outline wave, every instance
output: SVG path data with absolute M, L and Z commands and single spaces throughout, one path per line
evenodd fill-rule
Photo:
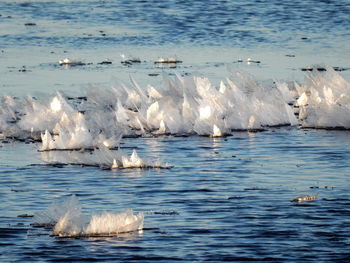
M 117 236 L 122 233 L 138 231 L 143 229 L 144 219 L 143 213 L 134 214 L 132 209 L 128 209 L 123 212 L 117 213 L 106 212 L 99 214 L 95 214 L 88 218 L 84 217 L 81 212 L 81 206 L 76 196 L 74 195 L 62 202 L 57 202 L 53 204 L 45 211 L 39 212 L 34 214 L 33 221 L 33 226 L 49 226 L 53 228 L 53 235 L 63 237 L 82 237 L 105 236 Z

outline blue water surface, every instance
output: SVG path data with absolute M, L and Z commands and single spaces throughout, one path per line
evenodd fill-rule
M 130 150 L 135 148 L 141 157 L 150 160 L 160 159 L 173 165 L 170 170 L 104 170 L 94 167 L 64 166 L 60 168 L 46 165 L 41 160 L 35 144 L 10 140 L 1 140 L 0 148 L 0 262 L 7 262 L 88 262 L 103 261 L 107 262 L 128 261 L 154 262 L 255 261 L 282 262 L 346 262 L 350 261 L 350 198 L 349 189 L 350 131 L 305 130 L 298 127 L 283 127 L 255 133 L 239 132 L 228 138 L 186 137 L 131 138 L 121 141 Z M 301 67 L 324 61 L 334 66 L 350 67 L 350 1 L 262 1 L 257 0 L 239 1 L 145 1 L 66 1 L 0 1 L 0 95 L 13 94 L 20 97 L 35 93 L 50 94 L 56 90 L 81 94 L 81 89 L 92 83 L 107 85 L 111 76 L 128 79 L 133 74 L 144 88 L 149 83 L 160 84 L 162 72 L 174 74 L 173 69 L 156 67 L 153 62 L 158 56 L 178 55 L 184 62 L 175 69 L 182 74 L 201 74 L 215 80 L 225 77 L 226 65 L 251 72 L 260 79 L 302 76 Z M 145 213 L 144 231 L 108 238 L 54 238 L 51 228 L 38 228 L 32 225 L 32 215 L 47 208 L 54 202 L 63 200 L 73 194 L 79 197 L 85 215 L 106 211 L 117 212 L 129 208 Z M 65 57 L 81 57 L 87 65 L 77 68 L 62 68 L 56 62 Z M 142 57 L 139 65 L 126 66 L 120 63 L 119 52 Z M 303 203 L 292 203 L 292 199 L 304 195 L 317 195 L 317 200 Z M 260 64 L 236 63 L 239 58 L 245 59 L 249 56 L 258 57 Z M 97 63 L 109 58 L 114 63 L 108 67 Z M 348 70 L 341 73 L 349 80 Z

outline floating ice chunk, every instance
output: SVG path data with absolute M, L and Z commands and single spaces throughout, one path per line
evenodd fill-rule
M 119 233 L 123 233 L 135 231 L 143 229 L 144 217 L 143 213 L 135 214 L 134 215 L 133 210 L 129 209 L 125 211 L 120 213 L 110 213 L 106 212 L 98 215 L 92 215 L 92 216 L 83 234 L 90 235 L 118 235 Z
M 170 57 L 166 58 L 160 57 L 153 63 L 158 64 L 167 63 L 171 64 L 180 63 L 183 62 L 179 60 L 175 57 Z
M 293 199 L 292 202 L 302 202 L 309 201 L 313 201 L 317 199 L 317 195 L 307 195 L 305 196 L 301 196 Z
M 259 60 L 255 60 L 251 58 L 247 58 L 247 64 L 256 63 L 258 64 L 261 63 Z
M 141 230 L 143 229 L 144 219 L 143 213 L 134 214 L 133 209 L 128 209 L 123 212 L 117 213 L 106 212 L 101 214 L 94 214 L 89 218 L 82 215 L 81 210 L 81 206 L 75 195 L 74 195 L 62 202 L 57 202 L 53 204 L 45 211 L 35 213 L 33 220 L 33 225 L 42 226 L 53 226 L 53 234 L 62 237 L 78 237 L 101 236 L 114 236 L 123 233 Z
M 125 211 L 118 213 L 111 213 L 107 212 L 100 214 L 92 215 L 90 219 L 86 223 L 81 214 L 74 214 L 69 211 L 62 217 L 58 221 L 53 230 L 53 234 L 62 237 L 79 237 L 102 236 L 117 236 L 118 234 L 142 230 L 144 222 L 144 217 L 143 213 L 134 214 L 133 210 L 129 209 Z
M 70 66 L 79 65 L 84 65 L 84 63 L 82 61 L 70 59 L 68 58 L 64 58 L 66 59 L 59 60 L 59 64 L 62 65 L 72 65 Z
M 130 157 L 123 153 L 120 149 L 116 151 L 114 150 L 110 150 L 106 147 L 101 144 L 98 148 L 91 151 L 45 151 L 41 152 L 41 159 L 45 162 L 52 165 L 59 164 L 63 164 L 80 165 L 100 167 L 104 169 L 111 169 L 134 168 L 151 168 L 168 169 L 173 167 L 169 165 L 163 165 L 159 162 L 153 162 L 145 161 L 137 155 L 136 151 L 134 150 Z
M 141 59 L 140 58 L 129 55 L 124 54 L 120 54 L 120 55 L 122 59 L 121 63 L 125 64 L 140 63 L 141 63 Z

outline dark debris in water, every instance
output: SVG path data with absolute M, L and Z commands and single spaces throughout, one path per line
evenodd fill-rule
M 212 230 L 204 228 L 205 229 L 192 229 L 187 232 L 190 234 L 209 234 L 213 232 Z
M 36 23 L 30 22 L 28 23 L 23 24 L 26 26 L 36 26 Z
M 242 196 L 231 196 L 226 199 L 230 200 L 239 200 L 245 198 Z
M 110 61 L 105 60 L 107 61 L 103 61 L 99 63 L 97 64 L 99 65 L 110 65 L 113 63 Z
M 320 72 L 327 71 L 327 69 L 323 67 L 305 67 L 300 69 L 302 70 L 300 71 L 318 71 Z M 350 69 L 350 68 L 340 67 L 336 66 L 332 68 L 336 71 L 345 71 Z
M 155 77 L 161 75 L 158 73 L 149 73 L 148 76 Z
M 52 229 L 55 226 L 57 222 L 52 222 L 50 223 L 35 223 L 29 224 L 33 227 L 42 228 L 48 229 Z
M 48 165 L 56 168 L 63 168 L 69 164 L 61 163 L 52 163 L 54 164 L 50 164 Z
M 72 235 L 66 234 L 68 235 L 63 234 L 57 235 L 52 234 L 51 236 L 59 238 L 70 238 L 77 239 L 96 238 L 101 238 L 114 237 L 118 237 L 129 236 L 136 233 L 136 235 L 138 231 L 144 230 L 144 228 L 134 231 L 120 232 L 102 233 L 87 234 L 83 233 Z
M 121 65 L 122 64 L 125 66 L 130 66 L 136 63 L 136 64 L 140 64 L 141 62 L 141 60 L 137 58 L 132 58 L 134 59 L 130 59 L 121 61 Z
M 85 96 L 80 96 L 76 97 L 66 97 L 67 100 L 72 100 L 83 101 L 87 101 L 87 97 Z
M 245 191 L 259 191 L 260 190 L 264 191 L 269 190 L 267 188 L 253 187 L 249 188 L 244 188 Z
M 332 186 L 326 186 L 322 187 L 318 186 L 311 186 L 308 188 L 313 189 L 319 189 L 323 188 L 326 189 L 330 189 L 332 190 L 336 187 Z
M 320 71 L 327 71 L 326 68 L 320 67 L 315 68 L 313 67 L 304 67 L 306 68 L 301 68 L 301 71 L 311 71 L 315 70 Z
M 34 217 L 34 215 L 26 214 L 21 214 L 16 217 L 25 218 L 30 218 Z
M 28 72 L 31 71 L 27 69 L 26 66 L 22 66 L 22 68 L 18 69 L 18 72 Z
M 153 214 L 160 215 L 178 215 L 180 214 L 176 211 L 156 211 L 154 212 L 153 213 Z
M 12 189 L 11 187 L 11 191 L 14 192 L 27 192 L 30 190 L 22 189 Z

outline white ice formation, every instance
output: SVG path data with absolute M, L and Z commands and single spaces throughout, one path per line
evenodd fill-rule
M 172 56 L 174 57 L 170 57 L 166 58 L 160 57 L 156 60 L 155 61 L 154 63 L 157 64 L 174 64 L 183 62 L 179 60 L 178 60 L 176 56 Z
M 92 166 L 99 167 L 103 169 L 115 169 L 134 168 L 151 169 L 149 168 L 168 169 L 173 167 L 168 164 L 162 164 L 161 161 L 157 161 L 153 162 L 144 160 L 138 156 L 138 155 L 135 149 L 130 156 L 124 154 L 121 149 L 115 150 L 111 150 L 101 144 L 100 147 L 95 149 L 92 151 L 45 151 L 41 152 L 41 159 L 46 163 L 54 165 L 65 164 L 88 166 Z
M 141 59 L 140 58 L 129 55 L 124 54 L 120 54 L 122 60 L 121 63 L 125 64 L 140 63 L 141 63 Z
M 231 72 L 228 78 L 216 87 L 206 78 L 195 76 L 178 76 L 170 77 L 164 74 L 164 85 L 157 88 L 149 85 L 143 89 L 134 79 L 130 78 L 130 84 L 116 83 L 109 88 L 89 87 L 84 97 L 76 98 L 69 98 L 57 92 L 52 98 L 30 98 L 22 99 L 5 96 L 1 97 L 0 112 L 0 132 L 4 137 L 29 138 L 43 141 L 40 150 L 67 149 L 90 149 L 103 145 L 109 148 L 117 148 L 122 137 L 173 135 L 199 135 L 216 137 L 230 135 L 237 130 L 260 130 L 272 126 L 300 124 L 304 127 L 327 128 L 350 128 L 349 108 L 350 84 L 330 67 L 325 67 L 326 70 L 320 71 L 315 67 L 313 71 L 308 71 L 305 84 L 300 86 L 295 83 L 279 82 L 269 86 L 260 84 L 249 75 L 241 72 Z M 295 115 L 292 106 L 299 107 L 299 121 Z
M 80 237 L 103 236 L 116 236 L 123 233 L 138 231 L 143 229 L 144 219 L 143 213 L 134 214 L 132 209 L 128 209 L 122 212 L 118 213 L 105 212 L 100 214 L 94 214 L 90 217 L 84 217 L 81 212 L 81 206 L 76 196 L 74 195 L 64 201 L 55 203 L 49 207 L 46 211 L 35 213 L 33 220 L 33 225 L 38 226 L 52 226 L 54 235 L 62 237 Z
M 350 129 L 350 83 L 346 81 L 343 77 L 332 68 L 324 66 L 314 66 L 311 70 L 307 72 L 305 85 L 296 104 L 300 107 L 299 118 L 303 127 L 322 128 L 330 128 L 328 129 L 341 128 Z M 318 68 L 322 68 L 322 70 L 317 70 Z
M 59 60 L 59 64 L 61 65 L 65 65 L 69 66 L 67 65 L 73 66 L 77 65 L 81 65 L 85 64 L 83 62 L 79 60 L 75 60 L 67 58 L 63 58 L 65 59 Z
M 44 211 L 39 212 L 35 213 L 33 219 L 33 223 L 34 225 L 43 226 L 54 226 L 59 220 L 61 218 L 67 213 L 70 214 L 80 214 L 81 212 L 81 206 L 79 202 L 77 197 L 73 194 L 71 197 L 61 202 L 55 202 Z

